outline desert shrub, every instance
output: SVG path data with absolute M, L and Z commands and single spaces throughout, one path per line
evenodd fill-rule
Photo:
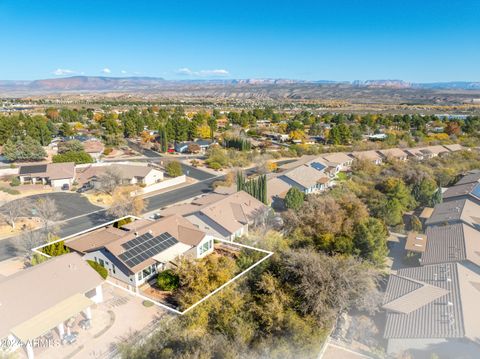
M 19 186 L 21 183 L 19 178 L 18 177 L 14 177 L 11 179 L 10 186 Z

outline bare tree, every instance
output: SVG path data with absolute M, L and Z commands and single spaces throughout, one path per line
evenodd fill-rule
M 29 203 L 26 199 L 21 198 L 13 201 L 7 202 L 0 210 L 0 215 L 2 219 L 14 229 L 15 229 L 15 225 L 18 218 L 22 217 L 28 214 L 27 207 Z
M 146 201 L 140 196 L 133 197 L 129 194 L 133 191 L 133 187 L 124 187 L 116 190 L 113 194 L 113 203 L 111 207 L 107 210 L 107 213 L 113 216 L 118 218 L 123 217 L 129 215 L 138 215 L 142 212 L 146 205 Z
M 50 226 L 54 223 L 61 220 L 63 217 L 62 213 L 60 213 L 54 199 L 49 198 L 45 197 L 46 198 L 41 198 L 36 201 L 33 206 L 35 214 L 40 220 L 42 222 L 44 231 L 45 234 L 49 232 Z
M 283 275 L 285 283 L 291 283 L 299 304 L 298 308 L 302 313 L 314 315 L 320 321 L 327 323 L 335 319 L 337 314 L 351 309 L 363 310 L 370 313 L 377 311 L 382 298 L 379 288 L 380 272 L 367 264 L 352 257 L 331 256 L 306 249 L 295 251 L 289 251 L 285 253 L 283 263 Z
M 106 168 L 104 173 L 99 176 L 99 190 L 108 194 L 112 195 L 115 190 L 118 186 L 122 184 L 122 176 L 121 172 L 118 167 L 114 166 L 110 166 Z
M 38 230 L 30 230 L 28 231 L 24 231 L 20 236 L 16 237 L 15 236 L 14 245 L 16 249 L 21 255 L 27 259 L 33 255 L 32 249 L 46 243 L 48 239 L 48 236 Z

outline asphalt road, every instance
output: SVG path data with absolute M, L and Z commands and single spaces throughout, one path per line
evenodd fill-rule
M 179 159 L 177 160 L 188 158 L 192 156 L 180 156 L 177 158 L 163 156 L 157 152 L 152 150 L 143 148 L 133 141 L 127 140 L 128 145 L 133 149 L 141 153 L 149 159 L 147 161 L 155 162 L 159 162 L 172 160 Z M 199 181 L 202 181 L 216 177 L 216 176 L 212 174 L 198 169 L 192 166 L 181 163 L 184 174 Z
M 88 213 L 88 206 L 78 201 L 77 196 L 83 198 L 75 193 L 75 200 L 57 195 L 68 195 L 68 193 L 55 193 L 58 197 L 57 205 L 63 210 L 67 211 L 64 215 L 65 220 L 61 223 L 57 234 L 61 237 L 65 237 L 102 224 L 115 219 L 107 215 L 106 210 L 99 210 L 100 207 L 94 206 L 89 203 L 91 209 Z M 155 195 L 147 198 L 147 202 L 145 212 L 155 211 L 172 204 L 186 200 L 213 191 L 211 186 L 215 181 L 224 179 L 224 176 L 216 176 L 187 165 L 184 165 L 184 171 L 190 170 L 189 176 L 200 180 L 197 183 L 174 190 Z M 0 261 L 17 256 L 22 254 L 16 248 L 15 243 L 19 240 L 18 236 L 0 240 Z M 145 150 L 151 152 L 151 159 L 162 159 L 157 152 Z M 247 175 L 254 173 L 255 169 L 246 170 Z
M 207 180 L 164 193 L 148 197 L 145 212 L 149 212 L 157 210 L 169 205 L 206 193 L 210 192 L 212 183 L 217 180 L 220 180 L 224 177 L 214 177 Z M 98 207 L 92 205 L 95 212 L 82 215 L 78 217 L 64 217 L 71 218 L 60 223 L 60 227 L 57 234 L 61 237 L 65 237 L 108 222 L 115 219 L 107 215 L 106 210 L 98 210 Z M 6 239 L 0 240 L 0 261 L 17 256 L 22 254 L 16 248 L 15 243 L 19 241 L 19 236 Z
M 30 202 L 34 202 L 38 200 L 43 198 L 47 198 L 52 199 L 59 210 L 62 213 L 63 217 L 62 219 L 69 219 L 75 217 L 80 216 L 97 211 L 102 209 L 102 207 L 96 206 L 90 203 L 87 198 L 77 193 L 67 192 L 52 192 L 54 193 L 49 193 L 34 195 L 25 198 Z M 33 205 L 34 204 L 30 205 L 28 210 L 33 209 Z M 2 207 L 0 207 L 0 211 L 2 211 Z M 32 210 L 32 215 L 34 214 Z

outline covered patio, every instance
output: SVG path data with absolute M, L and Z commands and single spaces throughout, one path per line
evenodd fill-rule
M 91 326 L 92 315 L 91 306 L 95 303 L 90 299 L 81 294 L 76 294 L 52 307 L 42 312 L 12 329 L 11 332 L 24 346 L 26 352 L 29 359 L 34 359 L 34 347 L 41 347 L 70 344 L 76 341 L 77 333 L 71 331 L 72 328 L 76 321 L 76 316 L 82 312 L 85 318 L 83 322 L 82 326 L 87 327 Z M 58 335 L 56 339 L 52 330 L 56 329 Z

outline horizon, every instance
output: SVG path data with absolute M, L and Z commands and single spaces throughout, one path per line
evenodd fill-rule
M 480 82 L 480 49 L 476 46 L 480 33 L 476 14 L 480 13 L 480 2 L 471 0 L 461 2 L 462 6 L 446 1 L 425 1 L 420 3 L 410 0 L 400 3 L 394 2 L 344 0 L 334 4 L 326 1 L 244 1 L 242 7 L 214 0 L 197 3 L 191 1 L 162 3 L 117 1 L 60 2 L 49 0 L 43 2 L 6 0 L 0 3 L 0 39 L 4 49 L 13 49 L 0 59 L 0 79 L 19 81 L 77 76 L 158 77 L 170 80 L 225 79 L 287 79 L 313 81 L 362 81 L 379 79 L 397 79 L 411 83 L 454 82 Z
M 259 81 L 286 81 L 310 83 L 326 83 L 337 84 L 341 83 L 350 84 L 372 82 L 395 82 L 416 85 L 460 83 L 480 83 L 480 81 L 460 80 L 443 81 L 421 82 L 416 82 L 406 81 L 402 79 L 384 78 L 370 79 L 360 80 L 356 79 L 350 80 L 336 80 L 314 79 L 308 80 L 293 78 L 286 78 L 282 77 L 276 78 L 261 77 L 251 78 L 236 78 L 230 77 L 220 78 L 216 77 L 208 78 L 168 78 L 144 75 L 126 75 L 122 76 L 106 75 L 92 75 L 80 75 L 52 76 L 44 78 L 28 79 L 19 80 L 19 79 L 0 79 L 3 82 L 29 82 L 49 80 L 57 80 L 77 78 L 97 78 L 120 79 L 145 79 L 160 80 L 176 82 L 191 82 L 193 81 L 204 82 L 250 81 L 254 80 Z

